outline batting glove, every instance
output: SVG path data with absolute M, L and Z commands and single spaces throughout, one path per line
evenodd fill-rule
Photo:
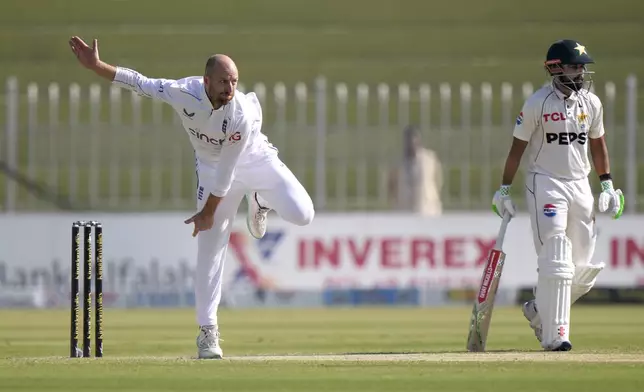
M 599 196 L 598 205 L 599 212 L 604 212 L 609 211 L 613 218 L 613 219 L 617 219 L 622 216 L 625 201 L 623 193 L 620 189 L 614 189 L 612 180 L 606 180 L 601 182 L 602 191 Z
M 512 201 L 509 195 L 510 185 L 501 185 L 500 189 L 494 194 L 493 200 L 492 209 L 499 217 L 503 217 L 507 211 L 511 217 L 514 217 L 516 210 L 516 206 Z

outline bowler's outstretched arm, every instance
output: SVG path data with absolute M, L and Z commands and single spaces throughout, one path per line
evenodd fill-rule
M 158 78 L 149 78 L 134 70 L 109 64 L 99 59 L 98 42 L 94 38 L 92 47 L 88 46 L 81 38 L 75 36 L 70 39 L 69 44 L 72 51 L 83 66 L 118 86 L 131 91 L 148 98 L 157 99 L 167 103 L 173 106 L 183 104 L 181 97 L 176 92 L 182 88 L 181 81 L 177 81 L 172 79 Z

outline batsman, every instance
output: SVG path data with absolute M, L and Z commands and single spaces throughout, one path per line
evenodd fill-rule
M 537 257 L 537 284 L 534 299 L 523 304 L 523 312 L 541 345 L 546 351 L 568 351 L 572 349 L 570 338 L 570 306 L 592 289 L 598 275 L 604 267 L 604 263 L 592 264 L 597 232 L 595 225 L 594 198 L 588 177 L 591 170 L 588 154 L 588 148 L 601 185 L 597 208 L 601 213 L 608 212 L 615 220 L 621 216 L 624 208 L 624 197 L 620 189 L 615 189 L 611 175 L 603 121 L 603 109 L 601 101 L 590 89 L 592 72 L 586 68 L 594 62 L 585 46 L 580 41 L 565 39 L 553 43 L 547 51 L 545 69 L 552 81 L 534 93 L 526 100 L 516 120 L 511 147 L 506 160 L 501 186 L 493 198 L 493 210 L 502 217 L 506 211 L 513 217 L 517 209 L 510 196 L 510 189 L 524 152 L 528 152 L 525 192 Z

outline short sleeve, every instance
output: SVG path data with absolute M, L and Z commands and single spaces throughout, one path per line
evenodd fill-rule
M 589 137 L 594 139 L 602 137 L 605 133 L 603 119 L 603 106 L 601 102 L 598 97 L 594 96 L 592 100 L 591 100 L 593 108 L 592 118 L 589 131 Z
M 516 119 L 513 135 L 516 138 L 525 141 L 529 141 L 537 128 L 538 124 L 537 117 L 535 113 L 535 109 L 530 100 L 527 100 L 524 104 L 522 109 Z

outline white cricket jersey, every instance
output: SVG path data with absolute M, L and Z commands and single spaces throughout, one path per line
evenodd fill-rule
M 571 96 L 567 98 L 551 84 L 543 87 L 526 100 L 520 113 L 516 120 L 513 136 L 528 143 L 527 149 L 529 162 L 528 172 L 543 174 L 559 179 L 574 180 L 585 178 L 589 175 L 591 168 L 588 155 L 588 138 L 598 138 L 604 135 L 603 112 L 601 101 L 595 94 L 586 91 L 579 93 L 573 92 Z
M 215 111 L 205 92 L 203 76 L 192 76 L 177 80 L 148 78 L 136 71 L 118 66 L 113 84 L 135 92 L 142 96 L 160 100 L 169 104 L 179 115 L 193 147 L 198 164 L 213 167 L 209 192 L 216 196 L 223 197 L 230 190 L 236 165 L 251 162 L 259 158 L 273 154 L 277 151 L 268 141 L 266 136 L 261 132 L 262 118 L 261 104 L 254 93 L 245 94 L 235 90 L 234 98 L 227 104 Z

